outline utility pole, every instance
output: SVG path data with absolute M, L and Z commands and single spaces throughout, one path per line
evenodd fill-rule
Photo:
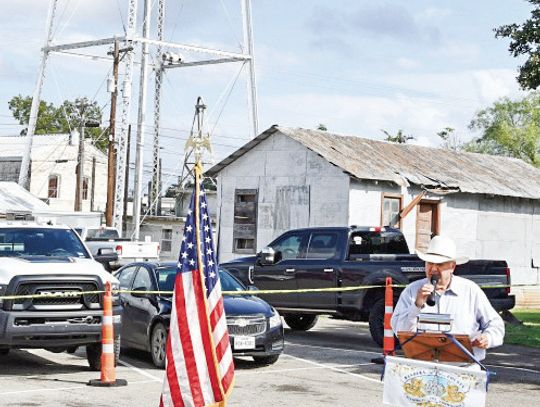
M 105 217 L 107 226 L 112 226 L 113 221 L 114 196 L 116 176 L 116 158 L 115 137 L 116 115 L 116 110 L 118 90 L 118 75 L 120 58 L 119 57 L 119 42 L 117 39 L 114 44 L 114 48 L 112 53 L 113 59 L 113 74 L 111 92 L 111 103 L 109 125 L 108 160 L 107 194 L 106 210 Z M 110 51 L 107 55 L 111 55 Z
M 133 50 L 133 47 L 130 47 L 119 49 L 119 40 L 116 38 L 114 45 L 113 51 L 106 54 L 113 56 L 113 74 L 109 90 L 111 93 L 111 101 L 108 150 L 108 162 L 107 195 L 106 210 L 105 217 L 107 226 L 112 226 L 113 224 L 114 201 L 115 197 L 116 181 L 116 145 L 115 138 L 117 101 L 118 93 L 118 88 L 119 66 L 121 60 L 120 53 L 128 52 Z
M 84 114 L 84 109 L 81 113 L 81 120 L 79 134 L 78 162 L 78 167 L 76 185 L 76 194 L 75 198 L 74 211 L 82 211 L 83 186 L 84 168 L 85 155 L 84 140 L 85 125 Z

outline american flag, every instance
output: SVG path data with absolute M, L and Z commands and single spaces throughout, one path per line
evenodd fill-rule
M 232 387 L 234 375 L 234 366 L 224 310 L 221 288 L 212 239 L 212 231 L 205 193 L 201 182 L 198 203 L 200 233 L 197 241 L 196 224 L 195 191 L 194 191 L 184 229 L 183 241 L 181 247 L 175 284 L 169 332 L 166 350 L 166 370 L 160 402 L 162 407 L 225 405 L 225 400 Z M 202 272 L 198 266 L 199 254 L 202 267 Z

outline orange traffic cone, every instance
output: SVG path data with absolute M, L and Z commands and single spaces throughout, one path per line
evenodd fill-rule
M 372 359 L 372 363 L 384 364 L 384 356 L 390 355 L 393 356 L 395 355 L 395 350 L 394 335 L 391 326 L 391 320 L 393 312 L 393 297 L 392 280 L 390 277 L 386 277 L 385 298 L 384 329 L 383 348 L 383 357 L 379 357 Z
M 96 379 L 88 381 L 88 385 L 94 386 L 111 387 L 127 385 L 127 381 L 122 379 L 117 379 L 115 371 L 115 362 L 114 335 L 112 305 L 112 294 L 110 281 L 106 283 L 106 289 L 103 298 L 102 338 L 101 372 L 100 379 Z
M 390 277 L 386 277 L 385 300 L 384 328 L 383 351 L 383 356 L 389 355 L 394 356 L 395 352 L 394 335 L 391 326 L 391 320 L 393 312 L 393 297 L 392 280 Z

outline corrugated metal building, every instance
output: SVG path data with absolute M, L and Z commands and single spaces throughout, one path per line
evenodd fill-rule
M 517 159 L 402 144 L 396 144 L 320 131 L 273 126 L 210 169 L 206 174 L 218 177 L 219 255 L 221 261 L 256 252 L 285 230 L 299 227 L 341 225 L 382 225 L 395 224 L 403 230 L 411 249 L 424 248 L 433 234 L 445 234 L 455 239 L 460 252 L 473 258 L 506 259 L 511 266 L 514 283 L 540 282 L 540 170 Z M 425 195 L 409 214 L 398 222 L 398 213 L 424 190 Z

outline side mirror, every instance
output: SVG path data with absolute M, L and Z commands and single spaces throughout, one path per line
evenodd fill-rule
M 110 262 L 113 262 L 118 261 L 118 255 L 114 249 L 110 248 L 99 248 L 96 255 L 94 256 L 94 260 L 105 265 L 109 265 Z
M 249 285 L 245 288 L 247 288 L 247 291 L 250 291 L 255 292 L 260 290 L 255 286 L 253 285 Z
M 262 265 L 271 265 L 275 263 L 275 252 L 273 248 L 269 247 L 265 247 L 258 253 L 257 258 L 259 264 Z

